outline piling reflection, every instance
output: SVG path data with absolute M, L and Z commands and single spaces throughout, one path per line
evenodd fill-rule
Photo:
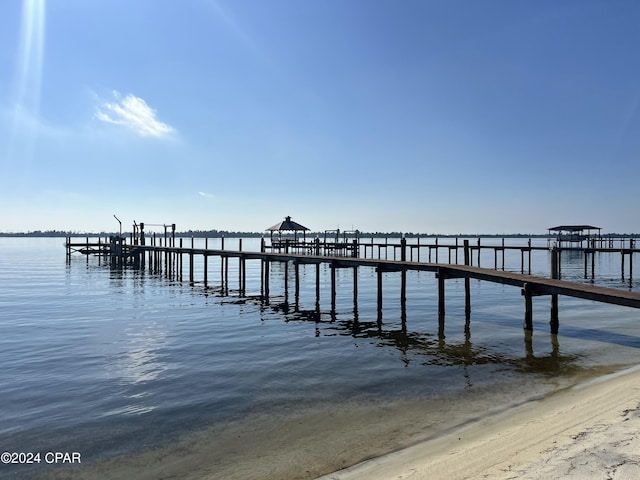
M 410 331 L 409 324 L 423 325 L 431 320 L 408 318 L 406 298 L 406 278 L 401 271 L 401 288 L 399 317 L 383 319 L 382 301 L 378 300 L 373 318 L 362 318 L 359 310 L 358 297 L 357 272 L 354 271 L 352 308 L 346 313 L 343 306 L 338 310 L 335 292 L 336 286 L 335 273 L 338 268 L 331 268 L 331 289 L 329 310 L 321 309 L 319 282 L 316 281 L 314 308 L 305 310 L 301 301 L 297 266 L 293 264 L 295 270 L 290 268 L 288 262 L 282 262 L 273 273 L 278 273 L 283 286 L 278 295 L 270 295 L 268 282 L 262 283 L 259 295 L 246 296 L 244 289 L 229 289 L 228 274 L 221 276 L 222 283 L 216 286 L 205 286 L 205 293 L 232 298 L 234 303 L 259 303 L 263 312 L 274 312 L 284 316 L 286 321 L 297 321 L 314 323 L 316 337 L 338 335 L 370 340 L 380 346 L 394 348 L 401 352 L 401 360 L 407 364 L 417 362 L 424 365 L 457 366 L 465 367 L 490 364 L 510 366 L 521 372 L 554 375 L 575 374 L 579 369 L 578 356 L 561 354 L 558 335 L 550 335 L 551 349 L 543 348 L 546 353 L 535 355 L 532 331 L 524 330 L 523 335 L 523 356 L 509 356 L 497 351 L 496 347 L 472 343 L 472 318 L 469 304 L 465 305 L 463 341 L 447 341 L 444 311 L 434 304 L 434 317 L 438 319 L 432 332 Z M 120 279 L 124 272 L 120 267 L 112 268 L 113 280 Z M 261 274 L 263 278 L 269 275 L 269 263 L 266 263 Z M 139 269 L 138 275 L 145 277 L 145 269 Z M 319 278 L 319 266 L 316 264 L 315 277 Z M 518 319 L 512 319 L 511 326 L 519 323 Z
M 291 309 L 287 302 L 272 302 L 268 305 L 263 304 L 263 311 L 277 312 L 286 316 L 288 321 L 311 322 L 315 324 L 315 336 L 350 336 L 354 338 L 369 340 L 379 346 L 393 348 L 401 352 L 401 361 L 407 364 L 416 362 L 422 365 L 453 366 L 467 367 L 481 365 L 502 365 L 523 373 L 550 375 L 572 375 L 584 368 L 578 365 L 579 355 L 562 354 L 558 335 L 549 335 L 551 348 L 540 348 L 547 353 L 535 355 L 533 333 L 529 331 L 523 331 L 523 356 L 508 356 L 496 350 L 495 346 L 472 343 L 472 327 L 470 318 L 464 323 L 464 341 L 447 341 L 444 331 L 444 325 L 440 322 L 436 333 L 409 330 L 407 325 L 406 310 L 401 314 L 400 321 L 387 324 L 378 320 L 362 320 L 354 307 L 354 315 L 344 318 L 344 312 L 338 316 L 331 312 L 322 312 L 318 309 Z M 417 324 L 425 324 L 424 320 L 414 319 Z

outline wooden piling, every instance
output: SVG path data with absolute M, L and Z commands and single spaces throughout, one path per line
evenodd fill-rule
M 264 275 L 263 279 L 264 287 L 264 298 L 268 303 L 270 291 L 269 284 L 269 279 L 270 275 L 269 270 L 269 263 L 270 263 L 268 259 L 264 259 L 263 261 L 264 269 Z
M 558 294 L 551 294 L 550 317 L 550 330 L 552 334 L 557 334 L 559 330 L 558 303 Z M 554 247 L 551 251 L 551 263 L 550 267 L 552 279 L 558 279 L 559 275 L 559 250 Z
M 317 310 L 319 310 L 320 296 L 320 263 L 316 263 L 315 274 L 315 280 L 316 300 L 316 304 Z
M 357 312 L 358 296 L 358 267 L 354 265 L 353 270 L 353 298 L 354 308 Z
M 294 278 L 295 282 L 294 291 L 294 301 L 296 309 L 298 308 L 299 298 L 299 285 L 300 281 L 299 274 L 299 262 L 295 261 L 294 262 Z
M 438 317 L 440 321 L 443 321 L 445 316 L 445 275 L 443 271 L 439 269 L 436 274 L 438 282 Z
M 382 297 L 382 277 L 383 267 L 380 265 L 378 265 L 377 270 L 377 302 L 378 316 L 381 320 L 383 303 L 382 302 L 383 298 Z
M 332 313 L 335 313 L 336 303 L 336 267 L 334 263 L 335 262 L 331 262 L 329 266 L 330 266 L 331 286 L 331 309 Z
M 470 318 L 471 309 L 470 290 L 470 278 L 466 275 L 464 279 L 465 299 L 465 317 L 468 321 Z M 468 266 L 470 262 L 469 241 L 464 239 L 464 264 Z
M 524 323 L 523 328 L 528 331 L 533 331 L 533 315 L 532 292 L 529 283 L 525 283 L 522 288 L 522 294 L 525 299 L 525 306 Z

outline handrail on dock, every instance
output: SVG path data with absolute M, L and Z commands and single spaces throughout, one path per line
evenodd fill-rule
M 406 300 L 406 272 L 411 271 L 422 271 L 433 272 L 438 280 L 438 317 L 444 323 L 445 305 L 445 279 L 462 278 L 465 282 L 465 312 L 468 319 L 471 309 L 469 280 L 473 279 L 518 287 L 525 299 L 525 311 L 524 328 L 529 331 L 533 329 L 532 316 L 532 297 L 546 295 L 551 296 L 551 333 L 558 333 L 558 295 L 635 308 L 640 308 L 640 293 L 582 283 L 561 280 L 560 259 L 563 249 L 528 246 L 488 245 L 471 245 L 467 239 L 460 245 L 438 245 L 437 238 L 435 245 L 421 244 L 421 248 L 449 248 L 449 263 L 413 260 L 412 249 L 419 245 L 408 244 L 404 238 L 398 244 L 383 243 L 385 247 L 392 247 L 399 250 L 400 258 L 389 259 L 360 257 L 357 242 L 350 245 L 352 249 L 332 250 L 335 245 L 321 244 L 317 242 L 292 242 L 266 246 L 263 238 L 260 251 L 243 251 L 241 238 L 238 250 L 225 249 L 223 240 L 220 249 L 210 249 L 205 239 L 205 248 L 195 248 L 193 238 L 190 246 L 183 246 L 182 238 L 175 247 L 175 239 L 167 239 L 164 246 L 160 238 L 159 245 L 129 244 L 121 237 L 111 237 L 108 242 L 90 242 L 88 238 L 83 242 L 73 242 L 68 237 L 66 245 L 68 258 L 74 253 L 109 255 L 112 263 L 124 265 L 130 262 L 136 267 L 144 267 L 147 260 L 150 271 L 161 272 L 164 264 L 165 272 L 182 271 L 182 257 L 187 254 L 189 261 L 189 282 L 194 283 L 194 257 L 202 256 L 204 264 L 204 284 L 208 282 L 208 258 L 213 256 L 221 258 L 221 278 L 223 285 L 228 283 L 228 259 L 237 259 L 239 263 L 239 292 L 244 293 L 246 280 L 245 264 L 249 260 L 261 261 L 261 291 L 267 300 L 269 296 L 269 263 L 276 262 L 293 263 L 296 270 L 296 289 L 299 289 L 298 266 L 308 264 L 316 265 L 316 290 L 319 296 L 319 265 L 326 264 L 331 268 L 331 283 L 332 309 L 335 309 L 335 268 L 354 268 L 354 301 L 357 296 L 357 270 L 361 267 L 375 268 L 378 280 L 378 312 L 381 317 L 382 305 L 382 277 L 384 272 L 401 272 L 401 302 Z M 549 278 L 524 273 L 524 259 L 521 273 L 507 271 L 498 269 L 497 252 L 510 248 L 520 249 L 523 255 L 534 250 L 550 251 L 551 271 Z M 472 265 L 473 252 L 484 248 L 494 248 L 496 259 L 493 269 Z M 624 255 L 629 255 L 630 276 L 632 273 L 632 258 L 637 249 L 621 249 L 624 269 Z M 586 257 L 603 249 L 584 248 L 586 274 Z M 463 264 L 458 264 L 457 248 L 463 251 Z M 456 248 L 455 264 L 451 262 L 451 251 Z M 337 250 L 340 254 L 330 255 Z

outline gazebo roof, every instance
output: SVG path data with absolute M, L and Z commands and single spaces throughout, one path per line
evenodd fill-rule
M 560 226 L 552 227 L 547 230 L 552 231 L 558 231 L 573 232 L 577 232 L 585 230 L 600 230 L 602 227 L 598 227 L 589 225 L 562 225 Z
M 294 221 L 292 221 L 290 216 L 286 216 L 284 220 L 271 227 L 270 227 L 265 230 L 272 231 L 308 231 L 308 228 Z

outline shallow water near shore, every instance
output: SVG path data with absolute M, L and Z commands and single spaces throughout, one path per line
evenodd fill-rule
M 81 452 L 83 464 L 74 472 L 96 478 L 123 462 L 143 472 L 151 459 L 174 457 L 180 469 L 179 458 L 190 458 L 188 469 L 220 477 L 241 465 L 263 468 L 260 478 L 285 478 L 287 464 L 311 457 L 302 470 L 296 465 L 290 478 L 309 478 L 423 438 L 496 409 L 535 398 L 585 378 L 640 362 L 639 311 L 562 297 L 560 301 L 560 336 L 548 334 L 549 298 L 534 298 L 534 333 L 529 337 L 522 331 L 523 301 L 517 288 L 472 281 L 472 312 L 468 325 L 464 313 L 464 282 L 447 280 L 447 310 L 444 331 L 438 327 L 436 282 L 432 273 L 409 272 L 405 315 L 400 304 L 400 273 L 385 273 L 382 323 L 378 322 L 375 271 L 365 268 L 359 269 L 357 306 L 353 300 L 353 271 L 345 269 L 337 272 L 336 312 L 330 310 L 328 269 L 322 269 L 319 311 L 316 307 L 314 266 L 301 266 L 300 298 L 285 290 L 284 276 L 294 272 L 280 264 L 272 264 L 270 302 L 260 300 L 260 262 L 247 262 L 247 293 L 243 296 L 233 289 L 238 267 L 230 263 L 230 294 L 222 295 L 218 287 L 220 264 L 210 260 L 208 287 L 201 282 L 203 265 L 196 264 L 196 285 L 140 270 L 119 270 L 79 255 L 65 263 L 64 239 L 0 238 L 0 359 L 4 368 L 0 377 L 0 398 L 5 406 L 0 435 L 3 452 Z M 597 259 L 595 283 L 638 290 L 638 283 L 620 277 L 619 264 L 602 254 Z M 67 465 L 0 465 L 0 477 L 62 474 Z M 563 257 L 563 278 L 583 281 L 581 258 Z M 531 273 L 546 274 L 549 264 L 547 252 L 535 253 Z M 507 269 L 520 270 L 519 251 L 506 258 Z M 257 239 L 244 239 L 245 250 L 259 250 Z M 274 467 L 278 457 L 285 467 Z

